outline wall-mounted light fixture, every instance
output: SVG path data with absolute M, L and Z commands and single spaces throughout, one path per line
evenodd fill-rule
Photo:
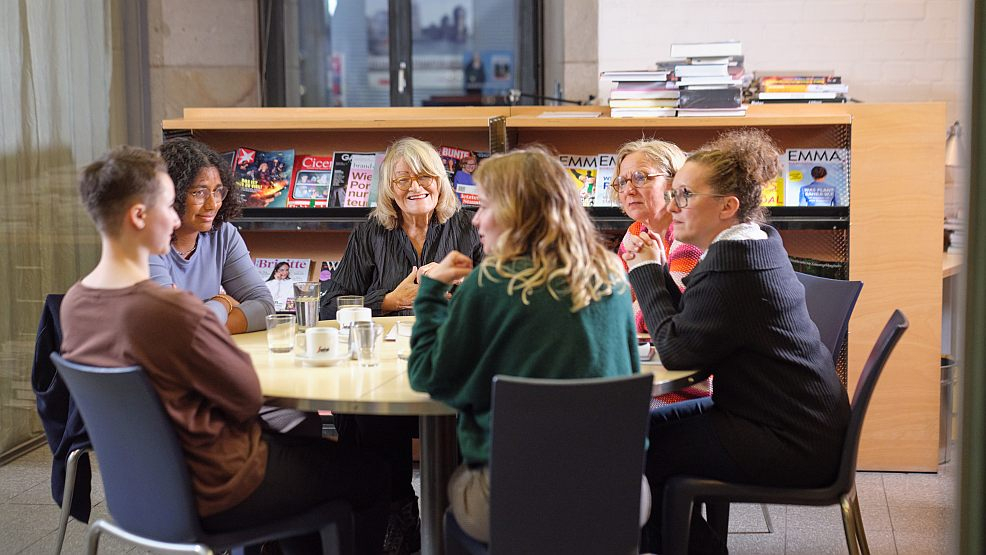
M 960 145 L 960 141 L 961 127 L 959 122 L 955 121 L 949 128 L 947 132 L 945 156 L 945 165 L 951 167 L 957 167 L 962 165 L 962 155 Z

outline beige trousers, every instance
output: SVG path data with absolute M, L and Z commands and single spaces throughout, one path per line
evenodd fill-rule
M 461 464 L 451 476 L 448 486 L 448 495 L 452 513 L 460 527 L 466 534 L 483 543 L 489 543 L 490 533 L 490 487 L 488 466 L 473 468 Z M 645 476 L 641 476 L 641 497 L 639 526 L 643 526 L 649 518 L 652 500 L 649 484 Z

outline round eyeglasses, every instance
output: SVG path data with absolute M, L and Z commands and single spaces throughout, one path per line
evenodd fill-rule
M 436 182 L 437 177 L 430 175 L 413 175 L 409 176 L 404 176 L 396 178 L 391 181 L 392 185 L 393 185 L 402 191 L 408 191 L 414 182 L 423 188 L 431 187 Z
M 670 189 L 663 192 L 664 199 L 666 203 L 670 204 L 673 200 L 676 206 L 680 209 L 687 208 L 690 198 L 697 196 L 724 197 L 732 196 L 731 195 L 710 193 L 696 193 L 683 188 L 681 189 Z
M 648 174 L 638 170 L 631 173 L 629 179 L 619 176 L 614 178 L 611 185 L 618 193 L 622 192 L 628 188 L 631 183 L 637 189 L 645 188 L 653 186 L 650 180 L 657 177 L 662 177 L 671 178 L 670 175 L 659 173 Z
M 209 196 L 211 196 L 216 204 L 219 204 L 223 202 L 227 196 L 229 191 L 225 186 L 220 186 L 210 192 L 208 188 L 198 188 L 188 192 L 187 202 L 191 204 L 198 205 L 204 204 Z

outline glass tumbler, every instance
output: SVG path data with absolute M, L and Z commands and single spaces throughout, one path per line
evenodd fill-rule
M 295 341 L 295 316 L 288 314 L 273 314 L 266 316 L 267 339 L 269 350 L 275 353 L 287 353 L 292 351 Z
M 380 363 L 380 345 L 382 337 L 383 326 L 370 322 L 359 321 L 361 322 L 354 322 L 350 328 L 359 366 L 368 367 L 378 366 Z
M 316 281 L 294 282 L 295 304 L 295 310 L 298 327 L 303 330 L 317 325 L 318 317 L 320 284 Z
M 402 360 L 407 360 L 411 351 L 410 343 L 413 326 L 413 321 L 398 321 L 396 324 L 396 349 L 397 357 Z

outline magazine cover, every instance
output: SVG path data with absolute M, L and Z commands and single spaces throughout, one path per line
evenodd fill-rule
M 333 156 L 332 177 L 328 206 L 331 207 L 341 207 L 346 206 L 347 188 L 352 161 L 352 156 L 371 154 L 375 153 L 335 152 Z
M 616 172 L 615 159 L 615 154 L 599 154 L 597 158 L 597 171 L 596 188 L 591 206 L 614 206 L 620 204 L 611 198 L 611 183 Z
M 227 164 L 228 168 L 232 171 L 234 167 L 234 162 L 236 155 L 236 151 L 230 151 L 228 152 L 224 152 L 220 154 L 222 158 Z
M 847 149 L 815 149 L 786 149 L 784 156 L 785 185 L 784 202 L 786 206 L 848 206 L 848 179 L 849 155 Z
M 367 154 L 352 154 L 350 158 L 350 164 L 348 178 L 346 184 L 344 207 L 369 207 L 369 194 L 375 169 L 376 153 Z
M 563 154 L 559 156 L 559 160 L 564 167 L 568 170 L 573 183 L 579 192 L 583 206 L 592 206 L 595 201 L 593 195 L 596 189 L 596 180 L 598 175 L 599 159 L 596 155 L 571 155 Z
M 371 182 L 369 194 L 369 207 L 375 207 L 377 204 L 379 189 L 379 181 L 381 172 L 381 168 L 386 152 L 375 152 L 374 170 Z
M 256 269 L 270 291 L 273 297 L 276 311 L 294 311 L 294 295 L 293 284 L 297 281 L 308 281 L 311 263 L 311 259 L 277 258 L 256 258 L 254 262 Z
M 781 154 L 778 156 L 781 168 L 780 174 L 772 180 L 767 182 L 762 189 L 762 206 L 784 206 L 785 179 L 786 173 L 786 167 L 785 162 L 786 158 L 786 154 Z
M 290 149 L 281 151 L 264 151 L 238 147 L 234 161 L 233 177 L 240 188 L 245 208 L 285 207 L 287 199 L 286 193 L 292 174 L 294 158 L 294 150 Z
M 294 174 L 287 197 L 286 206 L 290 208 L 301 207 L 327 207 L 332 181 L 332 167 L 333 159 L 329 156 L 320 156 L 304 155 L 298 157 L 295 162 Z

